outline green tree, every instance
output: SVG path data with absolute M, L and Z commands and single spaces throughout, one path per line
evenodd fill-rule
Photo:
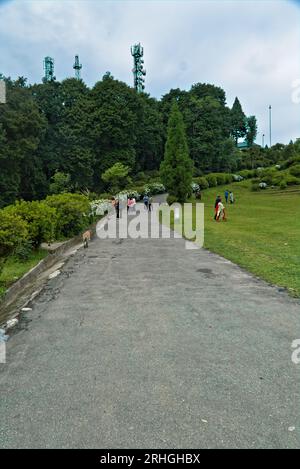
M 238 98 L 236 97 L 231 110 L 231 134 L 234 139 L 235 143 L 237 144 L 239 138 L 242 138 L 246 136 L 246 117 L 242 109 L 242 107 Z
M 100 175 L 117 162 L 130 166 L 131 168 L 135 167 L 136 159 L 136 153 L 135 149 L 137 134 L 138 114 L 138 110 L 140 106 L 138 93 L 127 85 L 109 76 L 95 85 L 91 92 L 91 107 L 90 111 L 91 123 L 90 128 L 88 132 L 92 141 L 92 149 L 95 158 L 94 169 L 94 182 L 95 188 L 101 188 L 101 180 Z
M 160 173 L 162 181 L 171 196 L 175 196 L 179 202 L 184 202 L 187 196 L 191 191 L 191 186 L 193 171 L 193 163 L 190 157 L 187 142 L 183 119 L 181 112 L 179 110 L 178 105 L 175 100 L 171 109 L 168 125 L 167 138 L 165 149 L 164 159 L 161 164 L 160 169 Z
M 70 192 L 72 188 L 70 174 L 68 174 L 61 172 L 57 171 L 52 177 L 51 179 L 50 188 L 50 193 L 53 194 L 58 194 L 63 193 Z
M 144 93 L 138 95 L 139 106 L 137 110 L 136 141 L 134 146 L 136 155 L 136 164 L 134 169 L 136 173 L 140 171 L 158 170 L 163 156 L 163 152 L 165 136 L 165 131 L 161 112 L 160 112 L 158 102 Z
M 20 217 L 0 209 L 0 273 L 3 266 L 4 265 L 4 261 L 9 255 L 13 253 L 17 246 L 21 243 L 25 242 L 28 238 L 28 226 L 27 222 Z
M 119 162 L 118 162 L 104 172 L 101 177 L 104 182 L 109 184 L 109 187 L 112 192 L 116 192 L 122 188 L 128 183 L 130 183 L 128 176 L 130 170 L 129 166 L 126 166 Z
M 253 115 L 246 118 L 246 139 L 248 146 L 248 147 L 252 147 L 257 135 L 257 121 L 255 116 Z
M 45 133 L 47 126 L 47 121 L 38 108 L 24 79 L 20 79 L 13 81 L 6 79 L 7 95 L 7 100 L 6 104 L 0 105 L 0 141 L 1 145 L 0 156 L 0 205 L 12 203 L 16 198 L 21 197 L 25 199 L 36 198 L 44 195 L 45 181 L 43 174 L 42 167 L 37 156 L 37 149 Z

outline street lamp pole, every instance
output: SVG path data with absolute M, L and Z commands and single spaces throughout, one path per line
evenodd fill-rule
M 270 104 L 269 106 L 269 133 L 270 147 L 271 149 L 272 143 L 272 116 L 271 112 L 272 114 L 272 108 Z
M 265 135 L 263 132 L 262 137 L 262 148 L 264 148 L 264 139 Z

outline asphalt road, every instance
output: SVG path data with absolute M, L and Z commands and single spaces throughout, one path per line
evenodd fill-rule
M 300 447 L 300 368 L 291 361 L 291 342 L 300 336 L 300 304 L 285 293 L 259 280 L 222 258 L 204 250 L 186 250 L 184 241 L 176 239 L 101 240 L 96 237 L 86 250 L 81 249 L 65 266 L 61 275 L 49 281 L 47 288 L 35 301 L 32 311 L 24 314 L 20 326 L 7 343 L 7 364 L 0 365 L 0 448 L 295 448 Z

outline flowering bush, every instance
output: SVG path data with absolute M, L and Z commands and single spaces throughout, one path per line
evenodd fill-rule
M 105 212 L 109 212 L 112 208 L 111 200 L 107 199 L 97 199 L 99 200 L 95 200 L 90 203 L 91 214 L 93 217 L 105 215 Z
M 191 183 L 192 192 L 195 193 L 200 192 L 200 188 L 199 184 L 198 184 L 194 182 Z
M 239 182 L 243 180 L 244 178 L 240 175 L 235 175 L 234 173 L 233 178 L 233 180 L 237 182 Z
M 154 182 L 152 183 L 146 184 L 144 187 L 144 194 L 152 194 L 150 195 L 160 194 L 166 192 L 166 188 L 165 187 L 162 183 Z
M 133 189 L 127 189 L 129 190 L 124 190 L 118 193 L 115 197 L 122 201 L 126 200 L 129 197 L 133 197 L 137 200 L 139 200 L 141 198 L 141 194 L 137 191 Z
M 88 198 L 81 194 L 67 193 L 49 196 L 45 200 L 46 205 L 56 209 L 57 221 L 55 233 L 55 238 L 60 239 L 63 237 L 71 237 L 76 235 L 90 223 L 89 217 L 90 205 Z

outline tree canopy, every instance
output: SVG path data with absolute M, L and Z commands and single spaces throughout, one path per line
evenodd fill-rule
M 251 116 L 246 127 L 245 115 L 237 98 L 231 110 L 227 105 L 225 91 L 221 88 L 207 83 L 195 83 L 189 91 L 173 89 L 158 101 L 145 93 L 138 93 L 126 84 L 114 78 L 108 73 L 90 89 L 82 80 L 70 79 L 30 85 L 23 76 L 14 81 L 5 77 L 7 88 L 7 104 L 0 104 L 0 207 L 19 199 L 30 200 L 43 198 L 63 183 L 61 174 L 68 180 L 67 185 L 75 191 L 88 189 L 99 193 L 107 188 L 107 183 L 101 176 L 117 163 L 130 167 L 132 179 L 142 172 L 158 171 L 164 155 L 170 111 L 175 100 L 182 116 L 189 153 L 194 165 L 194 176 L 213 171 L 234 171 L 238 166 L 241 155 L 234 142 L 247 131 L 247 139 L 252 145 L 255 132 L 254 122 Z

